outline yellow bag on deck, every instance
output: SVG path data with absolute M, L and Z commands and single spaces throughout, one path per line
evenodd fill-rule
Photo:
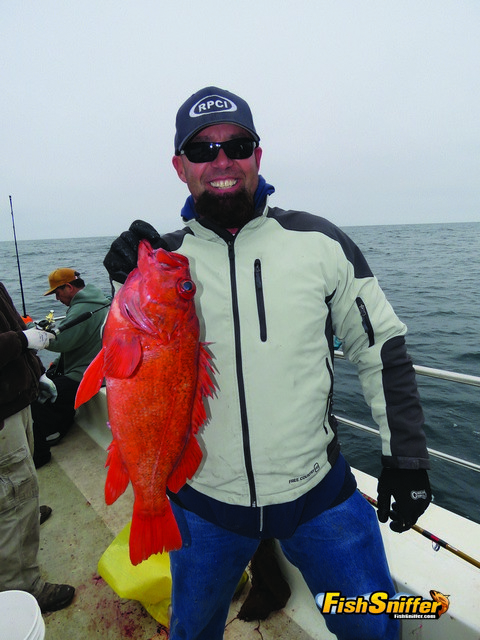
M 168 553 L 156 554 L 136 566 L 132 565 L 129 555 L 129 538 L 131 522 L 129 523 L 114 540 L 102 555 L 98 563 L 98 573 L 121 598 L 136 600 L 140 602 L 152 617 L 166 627 L 169 627 L 169 607 L 171 600 L 171 587 L 172 583 Z

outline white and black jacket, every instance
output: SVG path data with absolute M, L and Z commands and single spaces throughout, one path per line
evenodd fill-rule
M 420 405 L 413 367 L 404 343 L 406 327 L 396 316 L 358 247 L 337 227 L 316 215 L 267 207 L 235 235 L 200 220 L 191 220 L 183 230 L 163 236 L 171 249 L 188 257 L 192 278 L 197 285 L 196 302 L 202 341 L 209 342 L 214 361 L 217 395 L 207 402 L 209 420 L 198 436 L 205 458 L 189 485 L 201 494 L 230 505 L 263 507 L 294 501 L 318 485 L 336 462 L 339 452 L 335 421 L 330 410 L 333 387 L 333 335 L 342 340 L 345 354 L 357 366 L 364 394 L 381 432 L 384 466 L 414 469 L 429 467 Z

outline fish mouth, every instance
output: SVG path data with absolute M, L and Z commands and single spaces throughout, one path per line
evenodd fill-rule
M 188 266 L 188 259 L 184 256 L 180 254 L 173 252 L 162 250 L 157 250 L 156 257 L 157 255 L 157 260 L 160 264 L 164 264 L 170 267 L 175 268 Z

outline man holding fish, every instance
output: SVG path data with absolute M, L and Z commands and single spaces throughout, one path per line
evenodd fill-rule
M 167 490 L 183 545 L 170 553 L 173 586 L 170 638 L 219 640 L 223 635 L 227 613 L 235 587 L 261 539 L 277 538 L 287 558 L 300 569 L 313 595 L 334 590 L 348 597 L 379 591 L 395 592 L 385 557 L 382 540 L 374 510 L 357 491 L 355 478 L 341 453 L 333 410 L 333 336 L 341 338 L 346 356 L 357 365 L 363 391 L 382 436 L 382 470 L 378 485 L 378 519 L 399 533 L 412 527 L 432 499 L 427 472 L 429 464 L 414 371 L 404 343 L 406 328 L 391 308 L 360 250 L 339 228 L 319 216 L 268 206 L 267 199 L 275 190 L 259 174 L 262 151 L 248 104 L 238 96 L 217 87 L 207 87 L 192 95 L 179 109 L 176 120 L 174 168 L 191 193 L 181 212 L 185 228 L 161 236 L 147 222 L 137 221 L 113 243 L 104 263 L 113 281 L 122 283 L 136 266 L 138 246 L 150 245 L 188 258 L 201 339 L 213 356 L 215 394 L 206 400 L 208 419 L 196 436 L 203 456 L 199 467 L 181 488 L 176 480 Z M 360 615 L 356 616 L 326 615 L 327 627 L 341 639 L 398 638 L 398 623 L 387 616 Z

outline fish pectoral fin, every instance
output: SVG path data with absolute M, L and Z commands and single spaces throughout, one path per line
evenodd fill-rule
M 76 409 L 81 405 L 90 399 L 100 390 L 104 377 L 104 362 L 105 348 L 103 347 L 87 368 L 77 390 L 74 407 Z
M 164 511 L 160 513 L 149 513 L 139 509 L 136 501 L 134 504 L 131 528 L 130 530 L 129 547 L 130 559 L 133 565 L 137 565 L 154 554 L 180 549 L 182 545 L 182 538 L 168 499 L 166 499 Z
M 108 454 L 105 467 L 108 467 L 108 471 L 105 486 L 105 500 L 107 505 L 113 504 L 119 496 L 123 494 L 129 483 L 130 479 L 127 471 L 122 461 L 117 444 L 114 439 L 108 448 Z
M 183 453 L 168 479 L 167 484 L 168 489 L 175 493 L 177 493 L 185 483 L 189 479 L 194 475 L 199 466 L 203 456 L 201 449 L 194 435 L 192 434 L 189 439 Z
M 106 349 L 105 358 L 105 376 L 122 379 L 130 377 L 133 374 L 140 362 L 142 357 L 142 348 L 139 336 L 133 333 L 124 331 L 117 331 L 117 333 Z
M 204 396 L 213 397 L 215 386 L 210 374 L 214 372 L 211 362 L 212 355 L 206 349 L 207 343 L 200 343 L 198 366 L 198 375 L 197 384 L 192 413 L 192 425 L 193 433 L 197 433 L 199 429 L 204 423 L 207 417 L 203 400 Z

